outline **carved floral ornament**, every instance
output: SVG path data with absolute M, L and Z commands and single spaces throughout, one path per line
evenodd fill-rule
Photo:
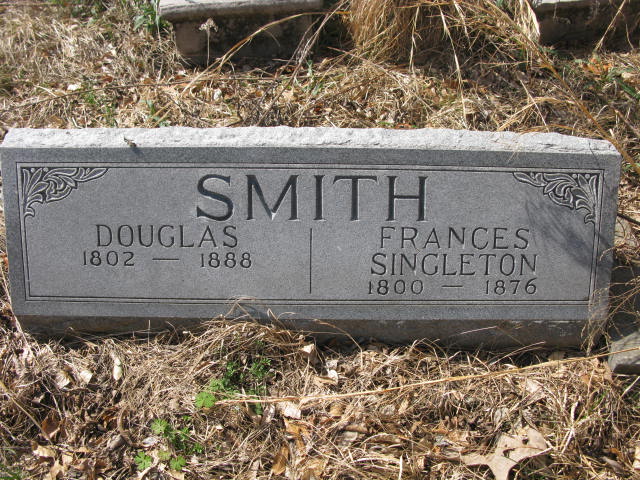
M 572 210 L 585 210 L 584 223 L 591 223 L 595 225 L 598 200 L 598 187 L 599 175 L 586 173 L 572 173 L 514 172 L 514 177 L 519 181 L 542 189 L 542 193 L 548 197 L 553 202 L 558 205 L 570 208 Z
M 65 198 L 82 183 L 96 179 L 102 176 L 107 172 L 108 168 L 70 167 L 57 167 L 53 168 L 43 167 L 22 167 L 21 172 L 22 176 L 23 210 L 25 217 L 35 216 L 34 205 L 55 202 Z

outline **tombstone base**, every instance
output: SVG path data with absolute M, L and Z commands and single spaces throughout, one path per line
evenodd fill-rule
M 221 318 L 228 320 L 256 321 L 265 324 L 272 324 L 311 335 L 321 343 L 335 338 L 352 339 L 359 342 L 372 339 L 391 344 L 404 344 L 422 340 L 445 346 L 467 349 L 493 349 L 526 347 L 543 349 L 554 348 L 580 348 L 585 323 L 578 321 L 489 320 L 371 320 L 367 319 L 331 320 L 321 321 L 279 311 L 274 311 L 279 317 L 275 322 L 265 308 L 247 303 L 239 307 L 229 306 L 229 314 Z M 209 318 L 90 317 L 39 317 L 22 315 L 20 319 L 22 328 L 38 337 L 47 338 L 107 333 L 112 334 L 130 334 L 134 332 L 155 333 L 177 329 L 199 329 Z

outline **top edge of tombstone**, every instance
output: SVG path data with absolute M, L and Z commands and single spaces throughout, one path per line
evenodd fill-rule
M 607 141 L 549 133 L 490 132 L 441 129 L 394 130 L 388 129 L 346 129 L 326 127 L 303 127 L 297 128 L 280 126 L 276 127 L 248 127 L 203 129 L 186 127 L 165 127 L 153 129 L 133 128 L 120 129 L 116 128 L 75 129 L 66 130 L 18 128 L 9 130 L 0 148 L 129 148 L 133 145 L 139 148 L 184 147 L 237 147 L 360 148 L 389 148 L 419 150 L 445 150 L 582 153 L 619 155 L 613 145 Z
M 264 15 L 289 14 L 319 9 L 322 8 L 322 0 L 204 0 L 197 2 L 190 0 L 159 0 L 159 12 L 162 17 L 172 22 L 206 18 L 211 16 L 218 17 Z

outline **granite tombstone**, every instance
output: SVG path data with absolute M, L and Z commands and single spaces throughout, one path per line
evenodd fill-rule
M 346 333 L 397 342 L 426 337 L 463 345 L 579 344 L 586 326 L 606 315 L 620 158 L 608 142 L 550 134 L 489 133 L 442 130 L 392 131 L 278 127 L 225 129 L 164 128 L 160 129 L 10 130 L 1 149 L 12 305 L 24 326 L 36 332 L 59 333 L 69 328 L 87 331 L 114 331 L 199 321 L 224 314 L 262 319 L 273 316 L 286 325 L 318 332 Z

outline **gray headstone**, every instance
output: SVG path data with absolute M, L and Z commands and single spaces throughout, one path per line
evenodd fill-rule
M 608 142 L 550 134 L 490 133 L 442 130 L 399 131 L 277 127 L 225 129 L 164 128 L 160 129 L 10 130 L 1 149 L 12 305 L 23 326 L 35 332 L 58 333 L 70 327 L 86 331 L 114 331 L 193 322 L 223 314 L 273 318 L 296 328 L 402 342 L 418 338 L 438 339 L 460 345 L 578 345 L 587 325 L 598 324 L 606 315 L 620 158 Z

